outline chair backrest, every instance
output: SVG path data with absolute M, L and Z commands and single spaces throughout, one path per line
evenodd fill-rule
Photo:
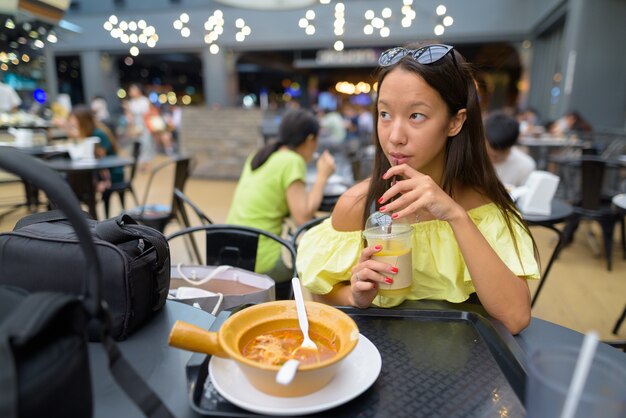
M 292 236 L 291 242 L 295 249 L 297 250 L 299 240 L 302 235 L 311 228 L 318 225 L 325 220 L 330 217 L 330 215 L 326 215 L 321 217 L 315 218 L 301 225 L 296 230 Z
M 294 248 L 291 243 L 272 233 L 256 228 L 236 225 L 218 224 L 212 224 L 182 229 L 166 237 L 168 241 L 180 236 L 204 230 L 206 234 L 206 265 L 229 265 L 253 271 L 255 267 L 258 243 L 260 236 L 264 236 L 277 242 L 287 249 L 290 255 L 294 276 L 297 274 L 295 265 L 296 253 Z
M 175 174 L 174 183 L 174 189 L 178 189 L 183 191 L 185 186 L 186 182 L 190 176 L 191 172 L 191 158 L 187 157 L 179 157 L 181 156 L 173 158 L 176 162 Z
M 188 219 L 188 215 L 186 209 L 186 205 L 192 209 L 203 225 L 210 224 L 214 224 L 214 222 L 192 201 L 178 188 L 174 188 L 175 204 L 177 206 L 176 210 L 179 211 L 186 221 Z M 192 226 L 188 224 L 184 227 L 189 227 Z
M 139 141 L 135 141 L 134 143 L 133 141 L 132 156 L 134 160 L 134 161 L 131 167 L 129 182 L 132 182 L 135 176 L 138 166 L 139 161 L 139 157 L 141 150 L 141 142 Z
M 180 190 L 184 190 L 184 186 L 190 174 L 189 171 L 190 157 L 182 157 L 178 156 L 167 160 L 161 163 L 152 169 L 149 176 L 144 193 L 144 196 L 141 205 L 146 206 L 150 192 L 152 183 L 159 172 L 175 163 L 174 188 L 178 188 Z
M 580 206 L 585 209 L 595 210 L 599 208 L 601 204 L 603 186 L 606 163 L 604 159 L 590 156 L 583 156 L 581 159 L 581 199 Z

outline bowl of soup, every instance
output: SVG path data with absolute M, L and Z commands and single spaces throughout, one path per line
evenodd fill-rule
M 262 392 L 275 396 L 288 397 L 303 396 L 314 392 L 322 388 L 332 380 L 344 359 L 350 354 L 357 344 L 359 332 L 356 323 L 345 313 L 331 306 L 306 300 L 305 305 L 309 322 L 309 335 L 318 346 L 318 350 L 296 349 L 301 344 L 303 337 L 299 327 L 295 301 L 290 299 L 259 304 L 243 309 L 227 319 L 218 332 L 212 332 L 178 321 L 171 330 L 169 341 L 169 345 L 193 351 L 206 353 L 233 360 L 253 386 Z M 282 385 L 276 382 L 276 373 L 285 362 L 293 358 L 301 362 L 294 378 L 288 385 Z

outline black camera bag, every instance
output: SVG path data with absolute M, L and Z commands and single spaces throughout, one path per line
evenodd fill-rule
M 91 233 L 74 193 L 58 174 L 46 167 L 42 162 L 19 151 L 6 148 L 0 151 L 0 167 L 20 176 L 46 192 L 48 196 L 63 212 L 75 230 L 82 252 L 75 255 L 84 257 L 82 276 L 82 290 L 80 295 L 58 292 L 42 292 L 32 293 L 17 287 L 0 285 L 0 418 L 60 417 L 92 417 L 93 405 L 87 336 L 88 323 L 95 335 L 96 331 L 108 356 L 109 368 L 116 381 L 147 417 L 171 418 L 172 414 L 124 358 L 110 335 L 111 320 L 106 304 L 101 298 L 102 276 L 101 265 Z M 29 264 L 38 264 L 37 254 L 30 258 Z M 5 261 L 3 255 L 5 243 L 0 245 L 0 257 Z M 59 272 L 49 271 L 50 276 Z
M 164 306 L 170 285 L 170 258 L 168 242 L 162 234 L 150 227 L 139 225 L 127 214 L 100 222 L 91 219 L 87 221 L 100 260 L 107 260 L 102 265 L 103 282 L 102 297 L 107 302 L 111 316 L 111 335 L 117 340 L 123 340 Z M 79 295 L 82 291 L 86 266 L 80 243 L 73 228 L 61 211 L 54 211 L 38 213 L 22 218 L 12 232 L 0 234 L 0 284 L 16 286 L 32 291 L 57 291 Z M 89 336 L 92 341 L 100 339 L 96 332 L 90 331 Z

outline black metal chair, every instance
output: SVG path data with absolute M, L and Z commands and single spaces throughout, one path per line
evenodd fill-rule
M 134 199 L 135 205 L 139 205 L 139 201 L 133 187 L 133 182 L 138 166 L 139 156 L 141 148 L 141 143 L 137 140 L 133 145 L 132 155 L 134 162 L 131 168 L 129 179 L 122 182 L 112 184 L 111 186 L 102 193 L 102 199 L 104 206 L 106 219 L 110 217 L 110 197 L 115 192 L 119 194 L 122 209 L 125 209 L 125 202 L 124 197 L 126 191 L 129 191 Z
M 214 223 L 197 205 L 178 188 L 174 188 L 174 197 L 175 213 L 179 224 L 183 226 L 183 228 L 188 228 L 192 226 L 189 215 L 186 208 L 190 207 L 199 221 L 201 225 L 210 225 Z M 188 234 L 187 237 L 192 250 L 197 262 L 202 265 L 202 260 L 199 249 L 193 234 Z
M 264 236 L 277 242 L 288 251 L 291 259 L 293 277 L 297 275 L 295 264 L 296 252 L 292 244 L 288 241 L 270 232 L 255 228 L 236 225 L 212 224 L 186 228 L 167 236 L 167 240 L 171 241 L 175 238 L 200 231 L 205 231 L 206 237 L 206 257 L 205 264 L 210 266 L 223 265 L 228 265 L 251 271 L 255 270 L 259 237 Z M 292 294 L 291 281 L 276 283 L 276 299 L 290 299 Z
M 182 157 L 178 156 L 167 160 L 152 169 L 146 187 L 143 200 L 140 206 L 131 209 L 125 212 L 140 223 L 146 225 L 163 232 L 168 223 L 174 220 L 178 220 L 179 201 L 173 191 L 177 189 L 182 191 L 190 175 L 190 167 L 191 159 L 188 157 Z M 154 180 L 158 173 L 174 164 L 175 167 L 174 179 L 170 202 L 166 203 L 148 203 L 151 187 Z
M 602 157 L 590 155 L 583 155 L 580 160 L 567 163 L 571 165 L 580 165 L 581 192 L 579 200 L 573 206 L 574 212 L 568 221 L 564 233 L 564 243 L 570 242 L 581 220 L 587 219 L 597 221 L 601 227 L 605 254 L 607 261 L 607 270 L 612 270 L 612 254 L 615 224 L 620 220 L 618 211 L 611 203 L 611 192 L 602 192 L 606 189 L 605 180 L 605 174 L 609 169 L 620 168 L 615 164 L 611 163 Z

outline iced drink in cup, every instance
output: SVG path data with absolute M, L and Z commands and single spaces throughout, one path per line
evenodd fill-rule
M 367 242 L 367 246 L 380 245 L 382 249 L 373 255 L 372 259 L 392 265 L 398 269 L 398 273 L 388 275 L 393 279 L 393 283 L 389 284 L 385 283 L 379 283 L 379 295 L 389 297 L 400 297 L 408 294 L 412 283 L 412 247 L 411 243 L 412 231 L 412 225 L 396 221 L 392 223 L 390 215 L 379 212 L 375 212 L 368 220 L 363 234 Z

